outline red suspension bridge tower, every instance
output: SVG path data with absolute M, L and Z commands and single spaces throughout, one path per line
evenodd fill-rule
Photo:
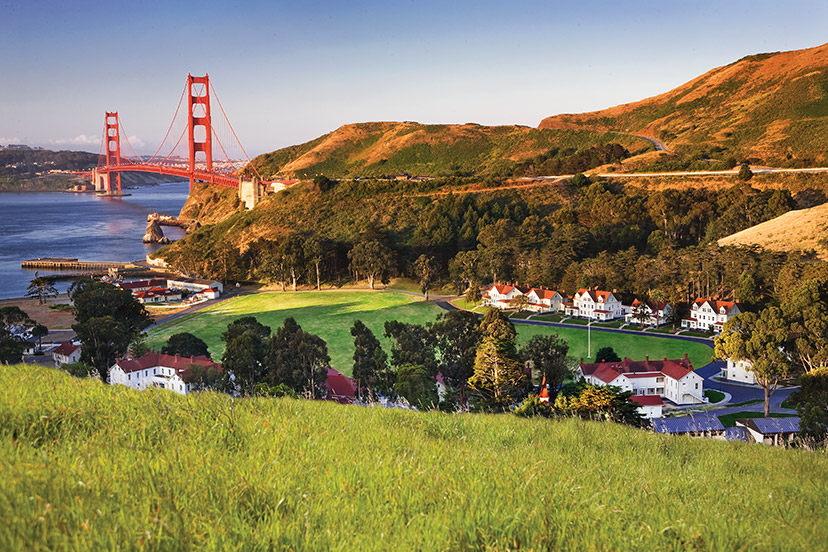
M 195 171 L 196 153 L 203 152 L 206 157 L 206 172 L 212 172 L 212 131 L 210 105 L 209 74 L 202 77 L 194 77 L 188 73 L 187 84 L 188 109 L 189 155 L 189 171 Z M 194 176 L 190 176 L 190 182 L 191 188 L 195 181 Z M 195 86 L 204 85 L 199 89 Z
M 90 176 L 96 190 L 111 195 L 121 195 L 121 172 L 146 172 L 181 177 L 189 179 L 191 188 L 196 181 L 231 187 L 239 189 L 239 197 L 248 208 L 252 208 L 266 193 L 280 190 L 292 185 L 296 181 L 264 181 L 247 155 L 225 113 L 219 99 L 210 83 L 209 74 L 199 78 L 188 74 L 186 84 L 171 124 L 158 149 L 149 159 L 140 157 L 133 149 L 120 121 L 118 112 L 106 112 L 101 154 L 97 168 L 80 174 Z M 218 105 L 221 116 L 213 120 L 211 112 L 211 101 Z M 214 164 L 214 143 L 224 157 Z M 229 146 L 236 146 L 236 162 L 228 154 Z M 121 136 L 129 149 L 122 151 Z M 188 152 L 183 151 L 185 139 Z M 160 155 L 162 151 L 167 152 L 166 156 Z M 244 172 L 249 178 L 242 178 Z M 179 145 L 182 149 L 176 153 Z M 115 182 L 111 182 L 114 173 Z

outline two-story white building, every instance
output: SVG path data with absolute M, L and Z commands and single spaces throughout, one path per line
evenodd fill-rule
M 567 299 L 564 295 L 557 291 L 541 288 L 531 288 L 526 295 L 529 303 L 526 309 L 541 313 L 550 312 L 562 312 L 564 303 Z
M 676 360 L 665 359 L 661 361 L 651 360 L 647 357 L 645 361 L 634 361 L 627 358 L 620 362 L 606 362 L 585 364 L 582 359 L 578 369 L 578 375 L 590 384 L 602 386 L 610 385 L 631 392 L 635 395 L 656 395 L 680 405 L 705 403 L 709 401 L 704 397 L 703 378 L 695 373 L 686 353 L 684 358 Z
M 506 284 L 494 284 L 483 296 L 483 304 L 501 309 L 505 309 L 514 307 L 512 303 L 515 298 L 521 295 L 525 295 L 528 290 L 520 287 Z
M 575 295 L 572 302 L 565 305 L 565 315 L 601 321 L 607 321 L 624 317 L 625 313 L 625 309 L 620 300 L 615 294 L 615 289 L 611 292 L 591 288 L 589 289 L 580 289 Z
M 666 324 L 673 311 L 672 305 L 665 301 L 642 301 L 635 299 L 629 309 L 625 316 L 627 322 L 653 326 L 660 326 Z
M 81 343 L 76 341 L 67 341 L 62 343 L 52 351 L 53 360 L 56 368 L 60 368 L 66 364 L 72 364 L 80 360 L 81 352 Z
M 711 327 L 715 333 L 721 332 L 724 323 L 731 318 L 743 312 L 740 308 L 739 303 L 734 301 L 724 301 L 706 298 L 697 298 L 692 305 L 689 318 L 683 319 L 681 323 L 682 328 L 694 330 L 710 331 Z
M 727 367 L 723 370 L 722 375 L 726 380 L 748 384 L 756 384 L 754 373 L 750 370 L 752 363 L 748 360 L 743 360 L 735 361 L 731 359 L 727 359 Z
M 123 385 L 136 389 L 145 389 L 151 387 L 167 389 L 185 395 L 194 390 L 194 385 L 184 382 L 187 371 L 194 365 L 198 365 L 221 372 L 222 368 L 220 363 L 214 362 L 205 356 L 187 357 L 150 352 L 139 358 L 133 359 L 117 359 L 115 364 L 109 369 L 109 383 Z

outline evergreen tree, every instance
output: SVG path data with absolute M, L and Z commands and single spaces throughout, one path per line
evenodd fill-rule
M 191 357 L 204 356 L 211 359 L 207 344 L 203 340 L 192 334 L 187 332 L 183 332 L 172 335 L 161 349 L 161 353 L 166 354 L 173 355 L 177 354 L 183 357 Z
M 411 405 L 423 410 L 438 407 L 438 399 L 435 381 L 428 373 L 424 367 L 416 365 L 406 364 L 398 367 L 395 388 L 395 392 L 406 399 Z
M 517 392 L 522 388 L 526 380 L 526 376 L 522 372 L 520 363 L 504 351 L 515 346 L 504 346 L 497 337 L 484 337 L 476 352 L 474 372 L 468 382 L 471 392 L 476 399 L 475 405 L 483 409 L 504 410 L 516 399 Z
M 387 356 L 373 332 L 359 320 L 356 320 L 351 330 L 355 346 L 353 371 L 352 376 L 357 385 L 357 393 L 361 395 L 364 387 L 376 392 L 384 393 L 388 392 L 387 384 L 388 374 Z
M 264 363 L 267 350 L 267 345 L 266 341 L 271 332 L 270 328 L 258 322 L 255 317 L 249 316 L 237 319 L 229 324 L 226 331 L 222 333 L 222 339 L 226 344 L 225 351 L 222 358 L 222 367 L 226 376 L 242 394 L 251 394 L 255 385 L 264 380 L 265 370 Z
M 330 359 L 325 341 L 315 335 L 310 334 L 302 329 L 293 318 L 289 317 L 285 320 L 284 325 L 276 330 L 269 342 L 266 362 L 267 378 L 270 385 L 284 384 L 308 398 L 314 399 L 324 396 L 327 370 L 330 366 Z
M 478 330 L 479 322 L 476 315 L 468 311 L 454 310 L 440 315 L 435 323 L 429 327 L 436 341 L 436 350 L 439 361 L 439 370 L 450 385 L 461 390 L 465 387 L 468 379 L 473 373 L 477 347 L 482 337 Z
M 431 376 L 435 376 L 437 372 L 437 364 L 435 356 L 435 340 L 433 334 L 422 325 L 403 323 L 396 321 L 385 321 L 385 336 L 393 340 L 391 355 L 391 364 L 396 367 L 409 364 L 423 367 Z
M 769 307 L 758 313 L 744 313 L 727 320 L 721 334 L 715 338 L 715 352 L 718 357 L 736 361 L 745 360 L 749 362 L 748 370 L 753 373 L 755 380 L 764 390 L 764 416 L 769 416 L 770 398 L 780 382 L 788 377 L 792 366 L 790 356 L 787 350 L 789 327 L 778 307 Z
M 606 362 L 619 362 L 622 360 L 612 347 L 608 346 L 599 349 L 596 354 L 595 362 L 599 363 L 603 361 Z

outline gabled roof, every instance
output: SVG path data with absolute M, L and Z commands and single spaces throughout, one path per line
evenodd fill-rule
M 349 403 L 356 395 L 356 389 L 353 381 L 336 370 L 332 368 L 328 368 L 326 382 L 327 395 L 328 399 L 340 401 L 346 400 Z
M 663 405 L 663 399 L 658 395 L 633 395 L 629 398 L 634 402 L 635 402 L 640 406 L 654 406 Z
M 705 303 L 709 305 L 714 312 L 719 313 L 721 308 L 725 308 L 725 314 L 730 314 L 734 309 L 741 313 L 741 311 L 739 303 L 735 301 L 725 301 L 708 298 L 697 298 L 694 302 L 694 306 L 701 308 Z
M 594 302 L 601 302 L 605 303 L 612 297 L 617 299 L 612 292 L 599 290 L 588 289 L 583 288 L 578 290 L 578 295 L 582 297 L 587 294 Z
M 514 290 L 516 290 L 522 294 L 526 294 L 528 290 L 519 286 L 508 285 L 507 284 L 494 284 L 489 290 L 494 289 L 501 295 L 506 295 Z
M 632 308 L 637 308 L 642 305 L 647 305 L 652 312 L 656 312 L 664 309 L 669 303 L 666 301 L 654 301 L 650 300 L 642 301 L 636 298 L 632 304 Z
M 221 364 L 214 362 L 205 356 L 187 357 L 150 352 L 139 358 L 133 359 L 116 359 L 116 365 L 120 367 L 125 373 L 129 373 L 155 367 L 160 367 L 173 368 L 180 375 L 186 372 L 190 365 L 195 364 L 213 368 L 220 372 L 222 371 Z
M 800 431 L 800 418 L 796 417 L 768 418 L 757 418 L 739 419 L 737 422 L 755 431 L 764 435 L 782 433 L 795 433 Z
M 640 377 L 654 377 L 662 374 L 676 380 L 680 380 L 693 371 L 692 363 L 686 357 L 678 360 L 652 360 L 636 361 L 626 358 L 622 361 L 618 362 L 584 363 L 580 364 L 581 372 L 586 376 L 591 375 L 608 384 L 619 375 L 624 374 L 631 378 Z
M 554 290 L 545 289 L 539 288 L 531 288 L 527 294 L 530 294 L 534 292 L 536 296 L 540 299 L 553 299 L 557 295 L 563 298 L 563 295 L 558 292 Z
M 57 355 L 68 356 L 75 352 L 76 350 L 80 348 L 80 345 L 77 345 L 70 341 L 68 341 L 60 344 L 57 348 L 53 350 L 53 355 Z
M 167 279 L 149 279 L 147 280 L 141 280 L 117 283 L 117 285 L 123 289 L 130 290 L 141 288 L 162 287 L 167 285 Z

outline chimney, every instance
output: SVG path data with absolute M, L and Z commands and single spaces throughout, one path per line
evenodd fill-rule
M 667 357 L 665 355 L 664 359 L 665 363 L 667 361 Z
M 580 364 L 583 365 L 584 363 L 584 359 L 582 356 L 580 359 Z
M 645 362 L 648 362 L 649 360 L 649 355 L 646 355 L 645 358 Z
M 179 361 L 180 355 L 177 353 L 176 352 L 175 359 L 176 364 Z
M 688 355 L 685 351 L 684 358 L 686 360 L 688 359 Z

